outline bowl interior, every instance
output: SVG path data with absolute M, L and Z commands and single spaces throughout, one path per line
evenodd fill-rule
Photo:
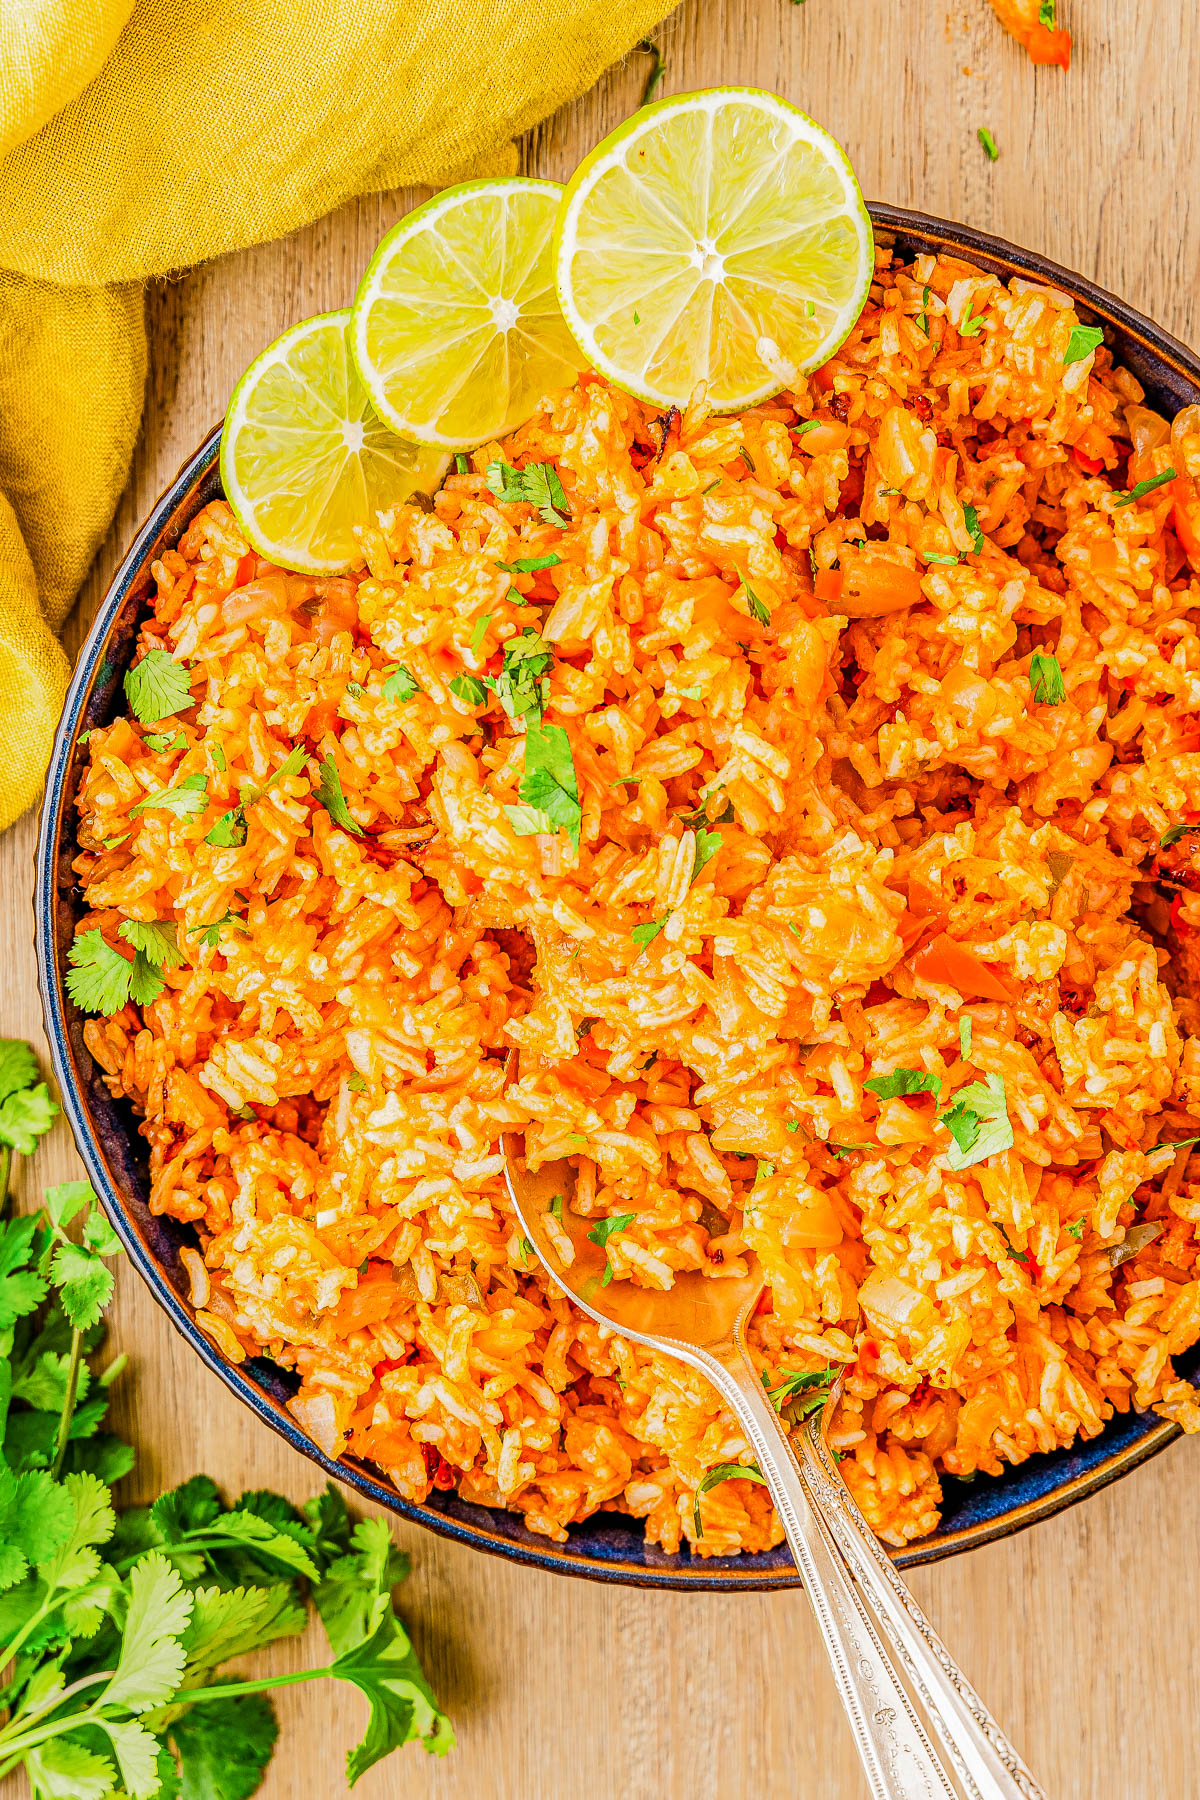
M 334 1464 L 302 1432 L 285 1408 L 296 1384 L 291 1376 L 264 1358 L 233 1366 L 195 1324 L 179 1250 L 196 1242 L 195 1230 L 149 1212 L 147 1159 L 129 1106 L 112 1100 L 83 1042 L 83 1020 L 66 996 L 61 977 L 81 906 L 72 871 L 80 731 L 109 722 L 123 707 L 122 681 L 152 586 L 151 563 L 175 543 L 198 510 L 220 494 L 217 429 L 186 464 L 143 526 L 114 579 L 78 661 L 48 774 L 37 855 L 36 922 L 39 983 L 51 1053 L 65 1111 L 83 1159 L 131 1258 L 180 1333 L 202 1359 L 256 1414 L 326 1471 L 397 1514 L 473 1546 L 558 1572 L 632 1584 L 682 1588 L 751 1589 L 795 1586 L 797 1577 L 786 1545 L 758 1556 L 704 1559 L 666 1553 L 646 1544 L 640 1524 L 621 1514 L 599 1514 L 571 1529 L 566 1545 L 554 1545 L 528 1531 L 518 1515 L 470 1504 L 438 1491 L 421 1507 L 404 1500 L 381 1472 L 349 1456 Z M 1178 1430 L 1155 1416 L 1118 1415 L 1092 1441 L 1033 1459 L 998 1478 L 946 1482 L 942 1521 L 935 1534 L 895 1555 L 901 1566 L 934 1560 L 1027 1526 L 1094 1491 L 1164 1447 Z M 1072 294 L 1084 319 L 1104 325 L 1111 349 L 1146 389 L 1149 403 L 1168 415 L 1200 400 L 1200 359 L 1125 303 L 1045 259 L 962 226 L 872 204 L 877 237 L 906 256 L 931 251 L 959 255 L 998 275 L 1050 282 Z M 1200 1373 L 1200 1349 L 1176 1360 L 1185 1375 Z

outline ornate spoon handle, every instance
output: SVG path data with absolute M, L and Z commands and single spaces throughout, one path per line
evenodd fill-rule
M 819 1416 L 800 1437 L 800 1461 L 805 1483 L 893 1648 L 897 1651 L 971 1800 L 1045 1800 L 1047 1796 L 951 1657 L 863 1517 L 822 1438 Z
M 792 1447 L 759 1381 L 739 1349 L 731 1343 L 709 1352 L 692 1350 L 687 1359 L 702 1368 L 737 1415 L 758 1458 L 814 1610 L 874 1800 L 957 1800 L 958 1789 L 952 1784 L 849 1573 L 836 1541 L 821 1525 Z

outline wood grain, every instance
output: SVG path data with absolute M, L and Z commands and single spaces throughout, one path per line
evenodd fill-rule
M 734 81 L 774 87 L 810 110 L 846 144 L 868 195 L 970 222 L 1041 250 L 1097 278 L 1192 342 L 1200 335 L 1200 221 L 1191 128 L 1200 94 L 1200 9 L 1186 0 L 1059 0 L 1079 46 L 1071 73 L 1033 69 L 979 0 L 951 8 L 909 0 L 688 0 L 661 30 L 668 92 Z M 614 1589 L 523 1571 L 399 1526 L 415 1565 L 405 1604 L 425 1666 L 459 1726 L 459 1751 L 437 1766 L 414 1750 L 374 1771 L 357 1790 L 366 1799 L 477 1800 L 741 1800 L 859 1800 L 864 1790 L 802 1596 L 689 1597 Z M 1189 1441 L 1078 1509 L 1018 1538 L 918 1574 L 912 1583 L 941 1631 L 1057 1800 L 1180 1800 L 1196 1791 L 1200 1730 L 1192 1676 L 1200 1535 L 1200 1445 Z M 348 302 L 376 239 L 416 198 L 405 192 L 366 199 L 284 241 L 226 258 L 150 294 L 151 374 L 145 427 L 118 519 L 81 600 L 74 645 L 138 520 L 222 410 L 233 381 L 254 353 L 296 318 Z M 230 1490 L 267 1483 L 301 1497 L 315 1485 L 311 1468 L 253 1421 L 175 1338 L 136 1277 L 121 1279 L 114 1340 L 134 1357 L 118 1410 L 141 1448 L 137 1491 L 207 1468 Z M 306 1686 L 281 1699 L 282 1736 L 264 1800 L 314 1800 L 343 1792 L 342 1755 L 363 1723 L 357 1697 Z M 29 817 L 0 844 L 0 909 L 8 952 L 0 988 L 0 1032 L 42 1039 L 34 985 L 30 896 L 34 820 Z M 559 178 L 638 102 L 650 59 L 638 52 L 579 103 L 541 126 L 524 148 L 528 172 Z M 38 1158 L 39 1182 L 78 1172 L 74 1153 L 61 1130 Z M 985 124 L 995 135 L 1001 159 L 989 164 L 974 135 Z

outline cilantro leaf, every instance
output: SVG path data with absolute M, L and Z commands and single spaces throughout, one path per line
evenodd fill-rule
M 964 1061 L 971 1057 L 973 1033 L 973 1021 L 969 1015 L 965 1015 L 960 1018 L 959 1025 L 959 1032 L 960 1054 Z
M 314 1591 L 313 1599 L 336 1657 L 369 1637 L 383 1604 L 389 1601 L 392 1589 L 409 1575 L 409 1558 L 394 1546 L 385 1520 L 373 1519 L 357 1523 L 350 1536 L 348 1550 L 330 1562 L 326 1575 Z
M 167 1728 L 181 1764 L 183 1800 L 248 1800 L 257 1791 L 273 1753 L 279 1729 L 273 1706 L 265 1695 L 240 1695 L 190 1707 Z
M 656 919 L 639 924 L 633 927 L 631 931 L 631 937 L 634 944 L 640 948 L 645 946 L 654 940 L 664 928 L 671 914 L 667 913 Z
M 185 777 L 175 786 L 153 792 L 140 802 L 129 809 L 130 819 L 150 810 L 160 810 L 167 811 L 180 818 L 203 812 L 208 804 L 207 789 L 207 776 L 200 770 Z
M 178 946 L 175 923 L 171 922 L 125 920 L 119 928 L 118 935 L 128 942 L 157 968 L 168 969 L 185 964 L 187 959 Z
M 428 1752 L 442 1756 L 454 1746 L 455 1736 L 449 1720 L 440 1711 L 401 1624 L 385 1601 L 370 1636 L 341 1654 L 330 1667 L 330 1673 L 353 1683 L 368 1699 L 370 1714 L 364 1739 L 347 1756 L 347 1780 L 351 1784 L 392 1750 L 418 1737 Z
M 210 948 L 219 948 L 220 932 L 227 926 L 231 929 L 235 927 L 245 932 L 249 930 L 246 919 L 228 909 L 221 918 L 187 929 L 185 936 L 200 936 L 201 944 Z
M 183 1638 L 189 1673 L 214 1668 L 226 1660 L 252 1652 L 284 1637 L 299 1635 L 306 1627 L 307 1615 L 288 1580 L 261 1586 L 211 1587 L 193 1589 L 193 1611 Z
M 500 701 L 507 715 L 514 721 L 532 714 L 540 721 L 545 703 L 547 684 L 544 678 L 553 665 L 553 651 L 539 633 L 529 627 L 520 636 L 507 642 L 504 649 L 502 670 L 498 676 L 484 678 L 485 686 L 490 687 Z
M 1103 341 L 1103 332 L 1101 327 L 1088 327 L 1076 324 L 1072 329 L 1063 358 L 1063 365 L 1068 366 L 1085 360 L 1093 354 Z
M 187 739 L 182 731 L 172 733 L 147 734 L 143 740 L 145 747 L 155 754 L 169 754 L 174 755 L 187 748 Z
M 1200 831 L 1200 824 L 1177 824 L 1167 829 L 1159 839 L 1159 849 L 1164 850 L 1172 847 L 1181 840 L 1183 836 Z
M 485 704 L 487 697 L 487 689 L 484 682 L 476 676 L 463 672 L 449 682 L 450 692 L 469 706 L 479 706 Z
M 105 1719 L 100 1722 L 100 1727 L 107 1735 L 115 1753 L 120 1771 L 122 1788 L 131 1800 L 152 1800 L 161 1793 L 161 1782 L 158 1775 L 159 1753 L 162 1747 L 158 1738 L 137 1721 L 112 1721 Z
M 1031 658 L 1028 675 L 1030 688 L 1034 701 L 1041 704 L 1058 705 L 1066 700 L 1065 683 L 1060 665 L 1054 655 L 1036 651 Z
M 320 764 L 321 781 L 315 797 L 328 813 L 334 824 L 356 836 L 363 836 L 362 828 L 350 813 L 343 793 L 339 771 L 334 756 L 331 751 Z
M 1114 503 L 1114 509 L 1127 507 L 1151 492 L 1176 479 L 1176 470 L 1172 467 L 1155 476 L 1139 481 L 1133 488 L 1122 494 Z
M 625 1232 L 636 1218 L 636 1213 L 625 1213 L 611 1216 L 598 1221 L 586 1234 L 589 1239 L 600 1247 L 605 1248 L 610 1237 L 617 1233 Z
M 972 540 L 972 546 L 974 553 L 979 554 L 983 553 L 985 539 L 979 521 L 977 509 L 969 504 L 964 507 L 964 521 L 968 532 Z
M 418 693 L 423 691 L 407 666 L 402 663 L 391 668 L 382 684 L 381 693 L 383 698 L 390 702 L 407 702 Z
M 164 1556 L 153 1550 L 137 1560 L 128 1578 L 129 1603 L 115 1672 L 100 1696 L 100 1705 L 120 1705 L 136 1713 L 165 1703 L 172 1697 L 184 1670 L 186 1658 L 181 1639 L 192 1615 L 193 1596 L 183 1588 L 178 1572 Z
M 116 1772 L 111 1761 L 68 1736 L 58 1736 L 35 1746 L 24 1757 L 31 1791 L 47 1800 L 107 1800 L 116 1787 Z
M 222 814 L 205 836 L 204 842 L 214 847 L 242 848 L 245 844 L 247 839 L 247 825 L 243 807 L 238 805 Z
M 557 471 L 551 463 L 530 463 L 523 471 L 500 460 L 487 465 L 486 483 L 498 500 L 505 503 L 527 503 L 535 509 L 545 523 L 564 529 L 570 516 L 570 509 Z
M 131 709 L 140 723 L 151 724 L 190 708 L 194 703 L 191 691 L 191 674 L 188 668 L 161 649 L 150 649 L 127 673 L 124 680 L 124 689 Z
M 870 1078 L 864 1082 L 864 1087 L 876 1095 L 882 1101 L 917 1093 L 931 1093 L 936 1097 L 940 1095 L 942 1084 L 941 1078 L 933 1074 L 905 1067 L 900 1067 L 886 1075 Z
M 84 1206 L 92 1206 L 96 1201 L 97 1197 L 90 1183 L 85 1180 L 74 1180 L 46 1189 L 44 1196 L 44 1207 L 51 1224 L 65 1228 Z
M 503 809 L 517 836 L 545 835 L 554 835 L 556 828 L 553 821 L 545 811 L 530 806 L 520 805 L 505 805 Z
M 12 1093 L 37 1084 L 39 1077 L 39 1069 L 32 1047 L 22 1040 L 0 1039 L 0 1103 Z
M 1039 23 L 1049 29 L 1054 29 L 1056 25 L 1056 0 L 1040 0 L 1038 15 Z
M 703 1474 L 696 1488 L 694 1503 L 694 1520 L 696 1536 L 703 1536 L 700 1505 L 700 1499 L 718 1485 L 730 1479 L 745 1479 L 766 1486 L 766 1481 L 756 1464 L 744 1464 L 737 1462 L 725 1462 L 713 1466 Z
M 702 828 L 696 831 L 694 861 L 689 885 L 694 884 L 699 874 L 718 853 L 722 845 L 721 833 L 714 831 L 707 831 Z
M 75 1507 L 70 1493 L 45 1470 L 15 1474 L 8 1467 L 0 1466 L 0 1588 L 8 1588 L 25 1576 L 31 1564 L 44 1562 L 68 1540 L 75 1518 Z
M 505 573 L 534 573 L 552 567 L 561 565 L 561 559 L 557 553 L 552 552 L 541 556 L 518 559 L 511 563 L 500 561 L 496 566 Z
M 766 1371 L 762 1371 L 762 1383 L 776 1412 L 782 1414 L 786 1411 L 789 1424 L 795 1426 L 805 1418 L 822 1409 L 833 1385 L 836 1370 L 827 1369 L 814 1371 L 780 1371 L 781 1379 L 773 1385 Z
M 1007 1110 L 1007 1099 L 1003 1077 L 989 1072 L 985 1082 L 976 1081 L 958 1090 L 949 1106 L 939 1114 L 939 1123 L 945 1126 L 954 1141 L 947 1155 L 952 1170 L 961 1171 L 1013 1146 L 1014 1136 Z
M 30 1269 L 20 1266 L 30 1261 L 39 1223 L 36 1213 L 0 1223 L 0 1332 L 9 1330 L 18 1318 L 33 1313 L 45 1297 L 47 1286 L 45 1279 Z
M 530 718 L 526 729 L 524 770 L 518 792 L 519 801 L 546 814 L 556 829 L 565 831 L 575 849 L 579 847 L 582 818 L 576 775 L 567 733 L 562 727 L 546 724 Z
M 490 613 L 482 616 L 477 620 L 471 634 L 470 641 L 470 647 L 473 654 L 478 655 L 485 637 L 495 615 Z
M 1066 1225 L 1064 1228 L 1067 1234 L 1077 1240 L 1081 1240 L 1085 1227 L 1085 1221 L 1082 1217 Z
M 742 589 L 745 594 L 750 614 L 759 624 L 765 627 L 770 625 L 771 619 L 770 611 L 743 578 Z
M 114 1274 L 99 1260 L 99 1256 L 85 1247 L 68 1242 L 59 1244 L 54 1251 L 50 1266 L 51 1279 L 57 1288 L 64 1312 L 74 1328 L 84 1330 L 95 1324 L 111 1298 L 114 1285 Z
M 61 1109 L 50 1095 L 48 1086 L 43 1082 L 32 1088 L 9 1094 L 0 1105 L 0 1142 L 25 1155 L 32 1155 L 38 1138 L 48 1132 Z

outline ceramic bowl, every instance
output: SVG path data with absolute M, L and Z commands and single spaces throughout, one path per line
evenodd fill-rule
M 122 680 L 152 586 L 150 564 L 175 543 L 198 510 L 221 493 L 218 467 L 219 431 L 214 431 L 188 461 L 143 526 L 117 572 L 81 653 L 56 739 L 47 781 L 37 855 L 36 924 L 40 988 L 55 1074 L 80 1154 L 132 1261 L 191 1350 L 264 1422 L 325 1471 L 396 1514 L 465 1544 L 555 1572 L 635 1585 L 728 1591 L 788 1587 L 798 1580 L 786 1545 L 761 1555 L 707 1559 L 668 1555 L 645 1542 L 641 1524 L 619 1514 L 598 1514 L 570 1530 L 566 1545 L 554 1545 L 528 1531 L 518 1515 L 466 1503 L 455 1494 L 436 1492 L 421 1507 L 404 1500 L 381 1472 L 351 1456 L 331 1463 L 303 1433 L 285 1408 L 295 1380 L 263 1357 L 233 1365 L 195 1324 L 179 1249 L 195 1242 L 194 1230 L 149 1212 L 146 1156 L 130 1109 L 110 1097 L 82 1041 L 83 1020 L 64 993 L 63 971 L 81 905 L 71 868 L 75 822 L 74 796 L 83 758 L 76 746 L 81 730 L 109 722 L 123 707 Z M 1178 1430 L 1155 1416 L 1119 1415 L 1093 1441 L 1030 1460 L 995 1479 L 947 1480 L 942 1521 L 936 1533 L 895 1555 L 900 1566 L 929 1562 L 1008 1535 L 1085 1498 L 1167 1446 Z M 1072 295 L 1084 320 L 1101 324 L 1115 356 L 1137 376 L 1153 406 L 1168 416 L 1200 399 L 1200 359 L 1125 303 L 1045 258 L 959 225 L 877 204 L 871 210 L 878 238 L 908 255 L 934 250 L 963 255 L 991 273 L 1048 281 Z M 1179 1365 L 1194 1375 L 1200 1359 L 1195 1351 Z

